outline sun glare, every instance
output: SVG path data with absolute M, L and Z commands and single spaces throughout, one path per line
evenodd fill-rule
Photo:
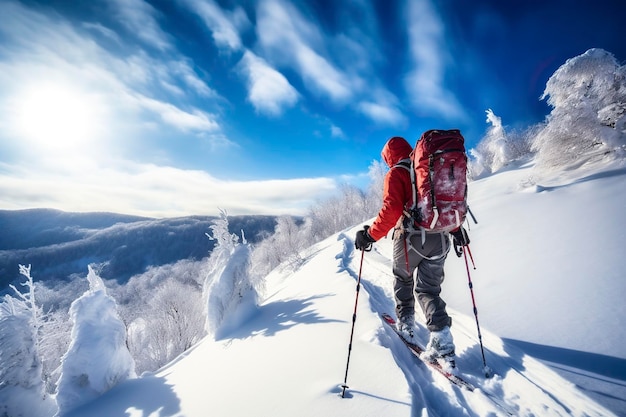
M 48 151 L 84 148 L 96 141 L 103 122 L 99 102 L 94 96 L 74 88 L 58 84 L 44 84 L 30 87 L 19 95 L 16 100 L 14 125 L 19 138 L 30 144 L 34 144 Z

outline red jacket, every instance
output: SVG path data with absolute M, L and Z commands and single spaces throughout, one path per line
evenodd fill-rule
M 403 137 L 392 137 L 385 145 L 381 153 L 383 159 L 390 169 L 384 178 L 383 201 L 382 207 L 368 231 L 369 234 L 373 239 L 378 240 L 386 235 L 396 224 L 398 220 L 403 214 L 403 208 L 412 206 L 412 186 L 409 171 L 403 168 L 392 169 L 396 164 L 403 159 L 409 158 L 413 148 Z

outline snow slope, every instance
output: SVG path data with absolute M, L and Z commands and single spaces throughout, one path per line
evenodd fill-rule
M 307 250 L 305 261 L 296 271 L 276 270 L 268 278 L 266 298 L 258 308 L 245 303 L 218 333 L 217 340 L 207 339 L 158 372 L 128 381 L 66 416 L 148 417 L 165 416 L 360 416 L 483 416 L 508 415 L 488 397 L 497 396 L 511 414 L 522 416 L 603 416 L 626 415 L 626 334 L 624 330 L 626 281 L 624 277 L 626 233 L 620 222 L 626 206 L 626 170 L 619 168 L 573 180 L 561 178 L 550 184 L 533 184 L 528 166 L 507 171 L 470 183 L 470 204 L 480 223 L 471 225 L 472 252 L 478 269 L 471 271 L 487 362 L 497 375 L 487 380 L 481 375 L 482 361 L 464 261 L 451 254 L 447 263 L 443 295 L 453 319 L 453 333 L 457 347 L 458 365 L 467 379 L 480 388 L 472 393 L 454 386 L 415 359 L 392 331 L 384 326 L 378 315 L 382 312 L 393 312 L 390 239 L 380 240 L 373 251 L 364 254 L 361 270 L 361 252 L 354 251 L 353 238 L 360 225 L 331 237 Z M 359 270 L 361 281 L 345 399 L 340 396 L 345 373 Z M 418 337 L 425 343 L 428 333 L 422 328 Z

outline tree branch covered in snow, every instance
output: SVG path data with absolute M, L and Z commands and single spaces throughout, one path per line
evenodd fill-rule
M 21 415 L 50 415 L 55 405 L 46 393 L 43 379 L 40 346 L 41 341 L 40 332 L 45 319 L 42 309 L 35 303 L 35 285 L 30 272 L 31 266 L 19 265 L 19 271 L 27 280 L 20 284 L 27 289 L 23 293 L 11 284 L 16 296 L 5 295 L 0 307 L 0 364 L 0 415 L 16 416 Z

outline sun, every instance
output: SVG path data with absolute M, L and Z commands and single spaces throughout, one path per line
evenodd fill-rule
M 50 83 L 30 86 L 17 95 L 14 101 L 14 128 L 18 138 L 30 145 L 35 144 L 41 149 L 48 151 L 87 148 L 98 140 L 104 122 L 102 112 L 102 106 L 96 95 L 87 93 L 69 85 Z

